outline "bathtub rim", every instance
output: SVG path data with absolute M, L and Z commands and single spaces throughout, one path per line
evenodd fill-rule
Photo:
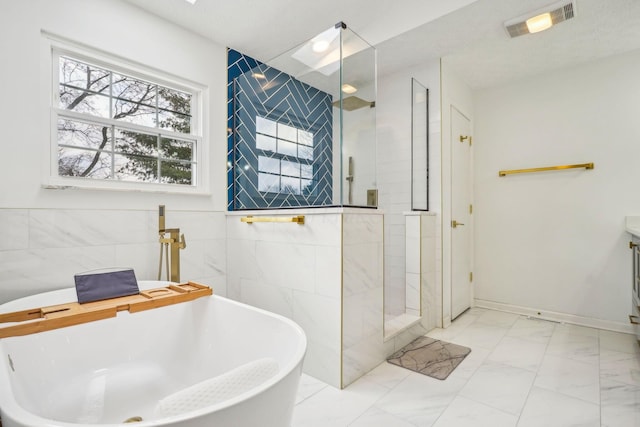
M 283 380 L 288 376 L 294 374 L 298 368 L 302 373 L 302 364 L 306 353 L 307 343 L 306 335 L 299 325 L 287 317 L 219 295 L 214 294 L 208 297 L 239 307 L 253 311 L 278 320 L 289 326 L 299 338 L 299 342 L 289 363 L 279 369 L 278 373 L 258 386 L 227 400 L 207 407 L 177 415 L 135 422 L 135 425 L 143 427 L 177 423 L 202 417 L 208 414 L 223 410 L 239 404 L 263 393 Z M 76 427 L 86 425 L 42 417 L 27 410 L 20 405 L 14 397 L 10 381 L 7 364 L 2 360 L 0 368 L 0 414 L 20 423 L 31 424 L 46 427 Z M 53 297 L 53 301 L 50 305 L 71 302 L 67 295 L 71 292 L 75 298 L 75 288 L 65 288 L 32 295 L 13 300 L 0 305 L 0 313 L 35 308 L 29 301 L 47 297 Z M 172 283 L 165 281 L 138 281 L 140 290 L 144 290 L 168 285 Z M 122 426 L 122 423 L 97 423 L 90 426 L 109 427 Z M 0 338 L 0 353 L 4 359 L 5 352 Z M 196 301 L 185 302 L 191 303 Z

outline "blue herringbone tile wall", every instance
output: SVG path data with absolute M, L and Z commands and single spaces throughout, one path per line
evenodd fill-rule
M 228 198 L 228 210 L 312 206 L 327 206 L 332 204 L 333 196 L 332 185 L 333 159 L 332 136 L 333 119 L 332 114 L 332 96 L 300 81 L 285 73 L 261 63 L 230 48 L 228 54 Z M 295 144 L 290 137 L 267 137 L 273 144 L 273 148 L 266 148 L 256 141 L 256 121 L 259 116 L 270 123 L 284 124 L 290 131 L 313 135 L 312 147 L 310 142 Z M 282 176 L 276 171 L 270 170 L 266 173 L 263 164 L 282 165 Z M 266 177 L 272 184 L 268 187 L 259 181 Z M 291 172 L 292 168 L 298 168 L 298 172 Z

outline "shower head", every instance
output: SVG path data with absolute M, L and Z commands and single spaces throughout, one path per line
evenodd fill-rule
M 362 108 L 366 107 L 373 108 L 375 107 L 375 101 L 366 101 L 356 96 L 350 96 L 342 99 L 342 108 L 347 111 L 351 111 Z M 340 108 L 340 99 L 331 104 L 335 107 Z

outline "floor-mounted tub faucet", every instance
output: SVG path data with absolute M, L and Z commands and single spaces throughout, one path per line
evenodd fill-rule
M 163 261 L 163 247 L 166 267 L 166 272 L 167 280 L 178 283 L 180 282 L 180 250 L 186 248 L 186 243 L 184 234 L 180 235 L 180 228 L 165 228 L 165 205 L 159 205 L 159 232 L 160 254 L 159 261 L 158 280 L 161 280 Z

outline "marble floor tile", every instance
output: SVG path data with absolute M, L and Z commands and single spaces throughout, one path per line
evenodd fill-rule
M 543 360 L 534 383 L 535 386 L 560 393 L 597 404 L 600 402 L 599 387 L 599 369 L 598 365 L 547 355 Z
M 446 380 L 442 381 L 417 373 L 410 373 L 410 375 L 387 394 L 374 404 L 376 408 L 417 426 L 431 426 L 464 386 L 465 380 L 450 377 Z
M 388 363 L 385 361 L 379 365 L 367 374 L 364 376 L 373 382 L 390 389 L 396 386 L 408 376 L 411 374 L 411 371 L 395 365 Z
M 533 387 L 529 395 L 526 403 L 522 411 L 517 427 L 600 427 L 600 412 L 599 405 L 594 404 L 559 393 L 537 387 Z
M 480 347 L 486 349 L 493 350 L 500 341 L 505 335 L 509 328 L 502 326 L 491 325 L 478 322 L 475 322 L 467 327 L 461 332 L 449 340 L 450 342 L 468 347 L 472 349 Z
M 602 427 L 640 426 L 640 387 L 625 384 L 609 380 L 603 379 L 601 382 L 601 423 Z
M 296 398 L 296 404 L 297 404 L 310 397 L 321 390 L 329 386 L 321 381 L 314 378 L 314 377 L 304 374 L 302 374 L 300 380 Z
M 640 354 L 640 346 L 638 340 L 634 335 L 610 331 L 600 330 L 599 333 L 599 338 L 600 348 L 603 349 L 627 353 Z
M 514 367 L 536 372 L 538 369 L 543 359 L 547 345 L 544 343 L 532 341 L 506 336 L 498 344 L 488 357 L 488 361 L 502 363 Z
M 296 405 L 293 415 L 292 427 L 324 427 L 328 426 L 337 427 L 347 426 L 353 422 L 381 397 L 390 391 L 386 388 L 363 378 L 343 390 L 328 386 Z
M 640 358 L 638 354 L 618 352 L 603 349 L 600 353 L 600 376 L 603 378 L 632 385 L 640 386 Z
M 559 335 L 565 334 L 570 335 L 577 335 L 593 337 L 599 337 L 599 330 L 594 328 L 566 323 L 558 323 L 555 329 L 554 334 Z
M 415 427 L 417 426 L 396 416 L 388 413 L 376 407 L 371 407 L 352 423 L 348 427 Z
M 296 402 L 292 427 L 456 427 L 460 426 L 573 427 L 640 427 L 640 351 L 635 347 L 634 336 L 572 325 L 561 324 L 474 308 L 457 318 L 448 329 L 434 329 L 426 336 L 470 347 L 472 351 L 445 380 L 439 380 L 384 362 L 344 390 L 338 390 L 306 375 L 302 376 Z
M 483 313 L 477 318 L 477 322 L 494 326 L 506 327 L 510 328 L 515 324 L 517 320 L 521 318 L 521 315 L 511 313 L 495 311 L 491 310 L 488 310 Z
M 533 318 L 520 317 L 506 334 L 507 337 L 518 338 L 523 340 L 546 344 L 548 343 L 556 327 L 557 323 Z
M 517 368 L 499 363 L 487 362 L 480 367 L 476 372 L 468 381 L 464 388 L 460 391 L 459 395 L 476 401 L 508 413 L 516 415 L 519 414 L 526 401 L 527 396 L 535 378 L 535 373 L 523 369 Z
M 455 377 L 456 378 L 467 379 L 471 377 L 477 370 L 487 359 L 491 352 L 492 351 L 478 347 L 471 351 L 458 367 L 452 372 L 449 378 Z
M 454 399 L 432 427 L 515 427 L 518 420 L 517 416 L 503 412 L 491 407 L 460 396 Z
M 555 330 L 550 339 L 545 354 L 565 358 L 583 362 L 597 364 L 599 361 L 599 342 L 597 329 L 594 334 L 589 328 L 584 328 L 572 325 L 557 325 Z

